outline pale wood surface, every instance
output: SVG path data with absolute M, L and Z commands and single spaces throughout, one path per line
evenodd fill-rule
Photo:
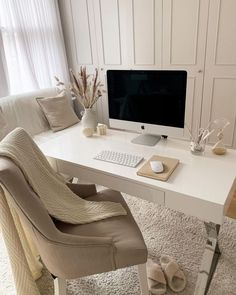
M 137 174 L 141 176 L 148 177 L 159 180 L 166 181 L 177 166 L 179 164 L 179 160 L 177 159 L 166 157 L 162 157 L 157 155 L 153 155 L 137 172 Z M 163 168 L 164 168 L 163 172 L 159 173 L 155 173 L 152 169 L 150 163 L 152 161 L 159 161 L 163 163 Z
M 235 193 L 230 204 L 229 208 L 227 212 L 227 216 L 232 218 L 236 219 L 236 190 Z

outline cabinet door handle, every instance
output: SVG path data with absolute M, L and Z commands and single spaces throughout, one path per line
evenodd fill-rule
M 199 68 L 198 73 L 202 73 L 204 71 L 200 69 Z

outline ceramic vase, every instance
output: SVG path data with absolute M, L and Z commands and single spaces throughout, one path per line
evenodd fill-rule
M 94 130 L 95 132 L 96 130 L 96 128 L 98 123 L 96 111 L 92 109 L 85 109 L 83 113 L 82 119 L 81 122 L 84 129 L 86 128 L 90 128 Z

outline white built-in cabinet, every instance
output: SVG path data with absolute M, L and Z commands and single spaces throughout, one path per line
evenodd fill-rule
M 236 0 L 59 0 L 60 8 L 69 64 L 76 72 L 81 65 L 86 65 L 88 71 L 93 71 L 95 67 L 99 68 L 101 80 L 106 81 L 106 69 L 185 69 L 188 73 L 186 116 L 185 120 L 189 128 L 195 132 L 197 125 L 206 126 L 209 121 L 223 116 L 229 119 L 232 125 L 227 129 L 225 138 L 228 145 L 236 147 L 235 121 L 236 115 L 236 37 L 233 30 L 236 26 L 236 19 L 234 15 L 236 4 Z M 99 120 L 107 123 L 108 117 L 107 97 L 105 95 L 97 105 Z M 188 137 L 187 130 L 185 134 Z
M 165 69 L 182 69 L 187 70 L 188 74 L 187 92 L 186 111 L 185 121 L 190 129 L 194 132 L 200 123 L 201 111 L 202 93 L 204 73 L 204 65 L 207 28 L 208 6 L 208 0 L 163 0 L 163 26 L 162 67 Z
M 203 91 L 202 116 L 202 120 L 203 124 L 220 117 L 226 117 L 231 123 L 225 131 L 225 142 L 230 146 L 236 147 L 236 133 L 235 129 L 236 113 L 236 31 L 236 19 L 235 15 L 236 9 L 236 0 L 215 0 L 210 2 L 208 26 L 208 35 L 206 53 L 204 86 Z

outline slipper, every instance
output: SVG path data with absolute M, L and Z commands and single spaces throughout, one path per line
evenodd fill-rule
M 179 292 L 183 290 L 185 288 L 186 284 L 186 278 L 184 272 L 181 270 L 180 270 L 179 266 L 176 261 L 171 257 L 166 255 L 162 255 L 160 259 L 161 266 L 167 279 L 168 284 L 171 290 L 175 292 Z
M 161 268 L 158 264 L 154 262 L 150 259 L 148 259 L 147 264 L 147 274 L 149 291 L 154 295 L 158 295 L 165 294 L 166 292 L 166 280 L 163 272 Z

